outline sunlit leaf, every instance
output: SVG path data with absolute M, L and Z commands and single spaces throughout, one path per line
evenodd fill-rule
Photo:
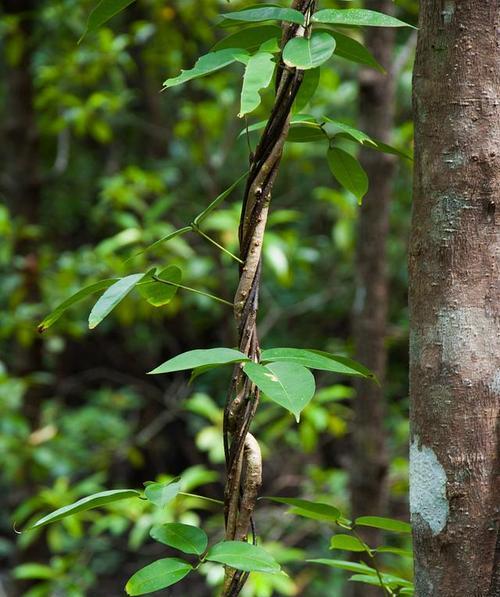
M 337 549 L 350 551 L 357 552 L 362 552 L 367 551 L 366 545 L 356 537 L 351 535 L 343 534 L 335 534 L 331 539 L 330 545 L 330 549 Z
M 242 117 L 256 109 L 261 103 L 260 91 L 268 87 L 272 79 L 275 67 L 275 63 L 272 54 L 265 52 L 260 52 L 251 56 L 246 67 L 244 75 L 241 96 L 241 106 L 238 116 Z
M 190 525 L 179 523 L 168 523 L 156 526 L 151 529 L 150 536 L 155 540 L 169 546 L 180 550 L 187 554 L 202 555 L 206 550 L 208 543 L 208 538 L 205 532 L 200 528 Z
M 236 569 L 250 572 L 253 571 L 275 573 L 280 571 L 280 566 L 272 556 L 261 547 L 241 541 L 223 541 L 210 548 L 206 557 L 207 561 L 217 562 L 231 567 Z
M 227 348 L 214 348 L 210 349 L 198 349 L 186 352 L 176 356 L 149 372 L 151 374 L 159 374 L 192 369 L 199 367 L 210 365 L 221 365 L 239 362 L 248 361 L 248 357 L 238 350 Z
M 359 203 L 368 191 L 368 177 L 358 160 L 343 150 L 336 147 L 328 148 L 327 159 L 330 170 L 338 182 L 347 190 L 354 194 Z
M 295 67 L 302 70 L 312 69 L 318 67 L 329 59 L 333 53 L 335 48 L 335 40 L 328 32 L 314 32 L 310 38 L 300 37 L 294 37 L 288 41 L 283 50 L 283 60 L 288 66 Z
M 128 275 L 119 280 L 107 289 L 94 306 L 89 316 L 88 324 L 90 329 L 94 329 L 128 294 L 145 275 L 144 273 Z
M 146 486 L 145 491 L 145 497 L 152 503 L 159 507 L 163 507 L 173 500 L 179 493 L 181 486 L 181 484 L 178 477 L 172 481 L 161 483 L 151 483 Z
M 178 558 L 165 558 L 156 561 L 146 566 L 134 574 L 128 581 L 125 588 L 127 594 L 133 596 L 146 594 L 166 588 L 180 581 L 192 570 L 192 566 L 188 563 Z
M 245 10 L 222 14 L 224 19 L 248 22 L 257 22 L 275 20 L 291 22 L 303 25 L 304 23 L 304 15 L 299 11 L 294 9 L 269 6 L 258 8 L 252 8 Z
M 365 9 L 324 9 L 315 13 L 312 17 L 312 21 L 321 23 L 330 24 L 352 26 L 366 26 L 389 27 L 414 27 L 404 22 L 389 15 L 374 11 Z

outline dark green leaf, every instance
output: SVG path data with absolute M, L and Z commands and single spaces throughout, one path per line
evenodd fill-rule
M 67 517 L 87 510 L 96 508 L 117 501 L 140 496 L 140 492 L 132 489 L 120 489 L 118 490 L 110 490 L 97 493 L 83 498 L 71 504 L 58 509 L 40 519 L 26 530 L 34 529 L 58 521 Z
M 176 356 L 149 372 L 151 374 L 159 374 L 192 369 L 199 367 L 210 365 L 221 365 L 239 362 L 248 361 L 248 357 L 238 350 L 227 348 L 214 348 L 210 349 L 198 349 L 186 352 Z
M 137 288 L 142 296 L 152 305 L 156 307 L 164 306 L 170 302 L 175 295 L 178 289 L 176 285 L 168 285 L 154 280 L 148 281 L 138 285 Z M 163 280 L 177 284 L 181 284 L 182 272 L 177 266 L 173 265 L 167 267 L 158 274 L 157 277 Z
M 307 142 L 313 142 L 320 141 L 327 142 L 328 138 L 319 125 L 305 121 L 303 124 L 292 124 L 289 130 L 287 141 L 290 142 L 296 142 L 300 143 Z
M 114 16 L 133 2 L 135 0 L 101 0 L 92 11 L 89 16 L 85 32 L 80 39 L 80 42 L 86 34 L 96 30 Z
M 300 113 L 309 103 L 317 90 L 320 78 L 320 68 L 306 70 L 303 76 L 303 79 L 297 95 L 294 102 L 293 109 L 294 113 L 296 112 Z
M 326 9 L 316 12 L 311 19 L 315 22 L 330 24 L 350 26 L 366 26 L 389 27 L 414 27 L 400 20 L 388 15 L 375 11 L 363 9 Z
M 283 60 L 286 65 L 303 70 L 312 69 L 318 67 L 329 59 L 333 54 L 335 47 L 335 40 L 328 32 L 314 32 L 310 38 L 300 37 L 294 37 L 288 41 L 283 50 Z
M 368 190 L 368 178 L 364 170 L 356 158 L 343 150 L 336 147 L 330 147 L 327 154 L 327 159 L 330 170 L 338 182 L 347 190 L 354 194 L 358 200 L 359 203 Z
M 177 478 L 171 481 L 162 483 L 149 483 L 145 489 L 145 497 L 154 504 L 159 507 L 164 507 L 178 495 L 181 485 L 179 478 Z
M 74 304 L 99 291 L 108 288 L 116 282 L 117 282 L 118 278 L 114 278 L 112 279 L 106 279 L 90 285 L 80 290 L 62 303 L 53 311 L 39 324 L 38 329 L 39 332 L 43 332 L 54 324 L 63 314 L 66 310 Z
M 341 514 L 339 510 L 331 505 L 297 498 L 291 498 L 269 497 L 270 500 L 288 505 L 293 508 L 289 511 L 292 513 L 307 518 L 317 520 L 321 520 L 333 522 L 337 522 Z
M 364 516 L 356 519 L 355 524 L 359 526 L 367 526 L 382 529 L 388 531 L 400 533 L 411 533 L 411 525 L 405 522 L 395 519 L 376 516 Z
M 310 349 L 310 351 L 316 354 L 332 359 L 338 363 L 343 365 L 354 371 L 358 372 L 359 375 L 364 377 L 371 378 L 378 382 L 374 373 L 364 366 L 358 362 L 351 359 L 347 357 L 336 355 L 323 351 L 314 349 Z M 353 373 L 348 373 L 351 375 L 356 375 Z
M 243 81 L 241 96 L 241 104 L 240 111 L 238 115 L 240 118 L 256 109 L 261 103 L 260 91 L 268 87 L 272 79 L 275 67 L 275 63 L 272 54 L 265 52 L 260 52 L 250 57 L 245 70 Z
M 354 562 L 332 559 L 309 559 L 308 562 L 316 563 L 325 565 L 329 566 L 333 568 L 341 569 L 354 572 L 358 572 L 372 575 L 376 575 L 376 570 L 363 563 L 358 562 Z
M 379 63 L 366 47 L 359 42 L 352 38 L 334 30 L 333 34 L 336 41 L 335 54 L 343 58 L 356 63 L 366 65 L 375 68 L 381 72 L 385 72 L 385 70 Z
M 153 592 L 166 588 L 180 581 L 192 570 L 192 566 L 188 563 L 178 558 L 165 558 L 156 561 L 146 566 L 134 574 L 128 581 L 125 588 L 128 595 L 135 596 Z
M 350 551 L 357 552 L 364 552 L 368 550 L 367 546 L 356 537 L 351 535 L 343 534 L 335 534 L 331 539 L 330 545 L 330 549 L 337 549 Z
M 156 526 L 151 529 L 150 535 L 153 539 L 171 547 L 178 549 L 188 554 L 201 555 L 205 552 L 208 544 L 208 538 L 205 532 L 200 528 L 190 525 L 178 523 L 168 523 Z
M 223 14 L 223 19 L 250 22 L 259 22 L 273 20 L 292 22 L 302 25 L 304 24 L 304 15 L 299 11 L 294 9 L 269 6 L 267 7 L 255 8 Z
M 381 546 L 372 551 L 379 553 L 388 553 L 404 557 L 412 558 L 413 555 L 412 551 L 400 548 L 388 546 Z
M 211 51 L 237 48 L 249 51 L 258 49 L 262 43 L 272 39 L 280 41 L 281 35 L 281 27 L 274 25 L 261 25 L 244 28 L 230 35 L 215 44 Z
M 308 369 L 297 364 L 286 362 L 271 363 L 266 366 L 251 362 L 247 362 L 244 366 L 245 373 L 257 387 L 273 401 L 290 411 L 299 422 L 301 412 L 313 397 L 315 390 L 315 384 L 314 377 Z
M 213 546 L 208 552 L 206 559 L 209 561 L 217 562 L 231 567 L 236 569 L 250 572 L 255 571 L 275 573 L 280 571 L 280 567 L 273 557 L 261 547 L 240 541 L 223 541 Z

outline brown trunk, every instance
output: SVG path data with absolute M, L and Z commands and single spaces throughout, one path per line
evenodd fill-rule
M 473 0 L 451 1 L 425 0 L 421 1 L 420 28 L 414 77 L 415 141 L 415 177 L 410 259 L 410 390 L 411 402 L 410 503 L 414 533 L 417 597 L 500 596 L 498 543 L 499 465 L 498 419 L 500 387 L 500 244 L 498 207 L 500 196 L 500 57 L 498 31 L 500 11 L 499 0 Z
M 356 268 L 357 284 L 353 318 L 353 332 L 356 349 L 356 358 L 375 372 L 383 385 L 386 367 L 386 351 L 384 343 L 386 328 L 388 290 L 387 285 L 386 250 L 389 210 L 395 162 L 393 156 L 364 149 L 360 157 L 369 178 L 370 189 L 361 206 L 358 233 Z M 384 397 L 383 386 L 377 386 L 371 381 L 359 379 L 355 384 L 356 391 L 351 488 L 352 515 L 387 515 L 387 472 L 388 466 L 384 427 Z M 393 125 L 394 107 L 394 84 L 391 67 L 394 44 L 394 31 L 389 28 L 368 28 L 365 35 L 365 44 L 388 72 L 384 74 L 372 69 L 362 69 L 360 73 L 360 127 L 371 136 L 388 142 Z M 374 0 L 364 3 L 367 8 L 390 14 L 393 7 L 392 0 Z M 361 597 L 380 594 L 379 588 L 353 584 L 353 595 Z M 375 529 L 366 529 L 362 535 L 370 545 L 380 544 L 382 534 Z

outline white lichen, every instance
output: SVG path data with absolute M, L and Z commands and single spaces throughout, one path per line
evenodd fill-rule
M 439 534 L 446 526 L 449 513 L 449 505 L 446 495 L 446 486 L 447 480 L 446 473 L 433 450 L 429 447 L 420 444 L 419 436 L 415 436 L 410 446 L 410 511 L 412 520 L 417 519 L 423 520 L 429 527 L 433 535 Z

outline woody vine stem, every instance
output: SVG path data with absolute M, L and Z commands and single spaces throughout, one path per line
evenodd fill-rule
M 260 350 L 256 324 L 261 272 L 261 254 L 272 190 L 277 174 L 289 128 L 292 105 L 302 82 L 303 71 L 286 66 L 280 56 L 276 79 L 276 95 L 271 114 L 251 161 L 242 207 L 239 229 L 240 259 L 240 278 L 234 301 L 234 314 L 238 326 L 239 348 L 252 360 L 258 362 L 260 358 Z M 226 462 L 226 482 L 224 499 L 225 507 L 226 540 L 245 540 L 251 530 L 254 543 L 255 534 L 252 516 L 261 482 L 262 464 L 259 444 L 249 430 L 259 402 L 259 390 L 243 372 L 241 365 L 236 365 L 232 379 L 224 412 L 224 443 Z M 291 7 L 305 14 L 305 26 L 284 23 L 281 44 L 281 49 L 293 36 L 310 36 L 310 18 L 316 7 L 316 0 L 293 0 Z M 227 567 L 223 593 L 224 597 L 238 596 L 249 574 Z

